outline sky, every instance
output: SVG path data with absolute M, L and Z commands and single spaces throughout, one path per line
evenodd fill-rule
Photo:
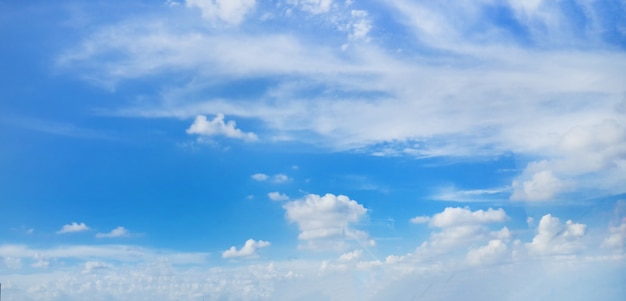
M 626 276 L 626 2 L 617 0 L 504 0 L 444 1 L 236 0 L 22 1 L 0 0 L 0 282 L 4 301 L 303 300 L 624 300 Z

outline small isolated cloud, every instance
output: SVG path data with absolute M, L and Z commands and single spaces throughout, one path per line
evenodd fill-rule
M 128 230 L 121 226 L 120 226 L 107 233 L 97 233 L 96 236 L 98 238 L 112 238 L 121 237 L 129 235 L 129 234 Z
M 581 240 L 585 234 L 587 225 L 573 222 L 569 220 L 564 224 L 556 217 L 554 217 L 550 214 L 546 214 L 541 219 L 538 226 L 537 233 L 532 242 L 527 244 L 527 247 L 531 253 L 539 255 L 549 255 L 570 254 L 582 248 Z
M 257 181 L 265 181 L 270 177 L 267 175 L 262 173 L 252 174 L 251 178 Z
M 283 207 L 286 211 L 286 217 L 288 221 L 298 225 L 300 232 L 298 238 L 309 243 L 309 246 L 315 248 L 317 242 L 324 240 L 333 240 L 340 243 L 348 239 L 362 240 L 367 239 L 368 233 L 354 229 L 350 226 L 360 221 L 367 214 L 367 209 L 357 202 L 344 195 L 338 195 L 328 194 L 321 196 L 314 194 L 309 194 L 302 199 L 293 201 L 286 203 Z
M 236 122 L 232 120 L 225 122 L 224 119 L 224 115 L 220 113 L 215 116 L 215 118 L 209 121 L 206 116 L 201 115 L 197 116 L 193 124 L 185 131 L 189 134 L 195 134 L 203 136 L 223 136 L 235 139 L 241 139 L 247 141 L 255 141 L 259 138 L 252 132 L 245 133 L 236 127 Z
M 268 192 L 268 197 L 273 201 L 284 201 L 289 200 L 289 197 L 285 194 L 278 192 L 270 192 L 269 194 Z
M 73 223 L 65 225 L 58 231 L 56 232 L 59 234 L 70 233 L 87 231 L 91 229 L 84 223 L 79 223 L 73 222 Z
M 267 181 L 279 184 L 284 183 L 290 180 L 290 179 L 287 175 L 283 174 L 278 174 L 271 176 L 268 175 L 263 173 L 252 174 L 251 178 L 255 180 L 260 182 Z
M 435 227 L 446 228 L 463 225 L 474 225 L 497 222 L 503 222 L 508 218 L 505 212 L 502 208 L 495 210 L 490 207 L 487 211 L 481 210 L 472 211 L 467 207 L 463 208 L 457 207 L 446 207 L 443 212 L 434 215 L 430 220 L 430 225 Z
M 189 7 L 196 7 L 202 10 L 202 18 L 212 21 L 222 21 L 229 24 L 236 25 L 242 22 L 246 14 L 254 8 L 256 4 L 256 0 L 187 0 L 185 4 Z
M 426 216 L 418 216 L 411 219 L 410 220 L 411 223 L 418 224 L 428 223 L 430 221 L 430 217 Z
M 235 246 L 233 246 L 227 250 L 222 253 L 222 258 L 236 258 L 245 257 L 249 258 L 258 256 L 256 252 L 258 249 L 266 247 L 270 245 L 270 242 L 264 241 L 262 240 L 256 241 L 253 239 L 248 239 L 240 250 L 237 250 Z

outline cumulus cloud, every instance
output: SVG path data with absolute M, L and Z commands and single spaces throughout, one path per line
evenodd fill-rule
M 334 240 L 339 242 L 347 240 L 363 240 L 368 238 L 367 233 L 352 228 L 352 225 L 360 221 L 367 214 L 367 209 L 357 202 L 344 195 L 340 195 L 328 194 L 321 196 L 314 194 L 309 194 L 302 199 L 293 201 L 286 203 L 283 207 L 286 211 L 286 217 L 289 222 L 296 223 L 300 231 L 298 239 L 309 242 L 313 247 L 317 241 L 324 240 Z
M 268 192 L 268 197 L 273 201 L 284 201 L 289 200 L 289 198 L 286 194 L 278 192 L 270 192 L 269 194 Z
M 564 225 L 557 217 L 554 217 L 550 214 L 546 214 L 540 219 L 536 235 L 531 242 L 526 245 L 530 252 L 537 255 L 554 255 L 571 254 L 579 250 L 583 247 L 581 240 L 585 234 L 587 226 L 585 224 L 575 223 L 569 219 Z
M 421 260 L 427 259 L 431 260 L 444 258 L 448 256 L 459 256 L 466 255 L 468 261 L 473 264 L 496 262 L 486 258 L 490 255 L 498 254 L 497 258 L 508 251 L 500 245 L 510 242 L 512 236 L 511 232 L 507 227 L 503 227 L 499 230 L 491 230 L 486 224 L 501 223 L 509 219 L 505 211 L 501 208 L 497 209 L 479 210 L 472 211 L 469 207 L 462 208 L 458 207 L 448 207 L 430 217 L 420 216 L 413 219 L 417 222 L 428 223 L 432 227 L 440 229 L 431 233 L 428 239 L 418 247 L 412 257 Z M 487 242 L 487 246 L 476 249 L 474 245 Z
M 476 265 L 494 263 L 498 263 L 506 258 L 511 255 L 511 253 L 505 242 L 501 240 L 490 240 L 487 245 L 474 249 L 470 250 L 467 255 L 467 259 L 470 264 Z
M 214 119 L 208 121 L 206 116 L 201 115 L 197 116 L 194 122 L 186 131 L 189 134 L 195 134 L 205 136 L 225 136 L 231 138 L 240 139 L 248 141 L 255 141 L 259 139 L 253 132 L 245 133 L 240 130 L 241 129 L 236 128 L 236 122 L 231 120 L 227 122 L 224 122 L 224 115 L 220 113 L 216 115 Z
M 256 241 L 253 239 L 248 239 L 245 243 L 241 248 L 242 249 L 237 250 L 235 246 L 233 246 L 229 249 L 223 252 L 222 255 L 223 258 L 246 258 L 254 257 L 258 256 L 256 252 L 258 249 L 266 247 L 270 245 L 270 242 L 264 241 L 262 240 Z
M 118 226 L 118 227 L 114 229 L 110 232 L 106 233 L 97 233 L 96 236 L 98 238 L 113 238 L 127 236 L 129 235 L 129 231 L 125 228 L 121 226 Z
M 90 228 L 84 223 L 79 223 L 73 222 L 70 224 L 65 225 L 56 233 L 60 234 L 69 233 L 81 232 L 90 230 Z
M 189 7 L 196 7 L 201 9 L 203 18 L 212 21 L 222 21 L 231 24 L 236 25 L 242 22 L 246 14 L 250 11 L 255 8 L 256 2 L 255 0 L 186 0 L 186 5 Z

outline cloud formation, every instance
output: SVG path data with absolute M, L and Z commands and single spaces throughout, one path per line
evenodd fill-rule
M 60 234 L 69 233 L 81 232 L 90 230 L 90 228 L 84 223 L 79 223 L 73 222 L 70 224 L 65 225 L 56 233 Z
M 127 236 L 130 234 L 128 230 L 122 226 L 118 226 L 118 227 L 114 229 L 107 233 L 98 233 L 96 234 L 96 238 L 114 238 Z
M 253 132 L 245 133 L 240 130 L 241 129 L 236 128 L 236 122 L 231 120 L 227 122 L 224 122 L 224 115 L 220 113 L 215 116 L 215 118 L 209 121 L 204 115 L 197 116 L 193 123 L 186 131 L 189 134 L 195 134 L 203 136 L 224 136 L 229 138 L 240 139 L 247 141 L 255 141 L 259 139 Z
M 586 224 L 575 223 L 569 219 L 564 225 L 558 218 L 554 217 L 550 214 L 546 214 L 540 219 L 536 234 L 531 243 L 527 244 L 527 247 L 531 253 L 538 255 L 559 255 L 570 254 L 580 250 L 583 246 L 581 239 L 583 238 L 586 232 Z
M 256 251 L 261 248 L 268 247 L 271 243 L 263 240 L 256 241 L 253 239 L 248 239 L 245 243 L 241 248 L 242 249 L 237 250 L 235 246 L 233 246 L 227 250 L 222 253 L 222 258 L 247 258 L 254 257 L 258 256 Z
M 286 194 L 278 192 L 270 192 L 269 194 L 268 192 L 268 197 L 273 201 L 284 201 L 289 200 L 289 196 L 286 195 Z
M 298 239 L 309 243 L 304 247 L 310 247 L 315 248 L 321 245 L 326 241 L 331 241 L 331 246 L 336 247 L 341 247 L 346 240 L 362 240 L 367 241 L 368 235 L 366 232 L 354 229 L 352 225 L 362 220 L 367 212 L 367 209 L 357 202 L 344 195 L 340 195 L 328 194 L 321 196 L 314 194 L 308 194 L 302 199 L 291 201 L 282 206 L 286 211 L 285 215 L 288 221 L 292 223 L 296 223 L 300 231 Z
M 251 176 L 252 179 L 259 182 L 268 181 L 277 184 L 288 182 L 290 179 L 287 175 L 280 173 L 272 176 L 262 173 L 256 173 Z

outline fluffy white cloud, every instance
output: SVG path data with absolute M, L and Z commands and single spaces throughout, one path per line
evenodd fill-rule
M 564 224 L 557 218 L 550 214 L 546 214 L 540 219 L 536 234 L 531 243 L 527 243 L 527 247 L 532 254 L 543 255 L 553 255 L 570 254 L 580 250 L 583 246 L 581 240 L 585 234 L 586 228 L 586 224 L 575 223 L 569 220 Z
M 271 243 L 263 240 L 256 241 L 253 239 L 248 239 L 245 243 L 240 250 L 237 250 L 235 246 L 233 246 L 229 249 L 223 252 L 222 255 L 223 258 L 230 258 L 251 257 L 256 257 L 257 255 L 256 251 L 261 248 L 268 247 Z
M 487 211 L 481 210 L 471 211 L 468 206 L 464 208 L 456 207 L 446 207 L 443 212 L 435 214 L 430 220 L 430 225 L 436 227 L 445 228 L 464 225 L 474 225 L 487 223 L 502 222 L 508 219 L 508 217 L 502 208 L 495 210 L 490 207 Z
M 511 197 L 512 200 L 517 200 L 540 201 L 552 200 L 557 194 L 565 190 L 567 186 L 563 181 L 554 176 L 552 172 L 548 170 L 544 170 L 533 174 L 531 179 L 522 183 L 514 180 L 512 185 L 513 191 Z
M 224 122 L 224 115 L 220 113 L 216 115 L 214 119 L 209 121 L 207 120 L 206 116 L 201 115 L 197 116 L 194 122 L 186 131 L 189 134 L 194 134 L 206 136 L 213 136 L 220 135 L 232 138 L 240 139 L 248 141 L 254 141 L 259 139 L 253 132 L 245 133 L 240 130 L 241 129 L 236 128 L 236 122 L 231 120 L 227 122 Z
M 79 223 L 73 222 L 70 224 L 65 225 L 58 231 L 56 232 L 59 234 L 68 233 L 81 232 L 90 230 L 90 228 L 84 223 Z
M 203 18 L 213 21 L 220 20 L 235 25 L 241 23 L 248 12 L 254 8 L 256 4 L 256 0 L 186 0 L 186 5 L 189 7 L 197 7 L 201 9 Z
M 470 250 L 467 255 L 467 259 L 470 264 L 478 265 L 482 264 L 497 263 L 501 262 L 512 255 L 509 249 L 504 241 L 496 239 L 497 240 L 490 240 L 488 244 L 479 248 Z
M 118 226 L 118 227 L 112 230 L 111 232 L 107 233 L 97 233 L 96 236 L 98 238 L 112 238 L 121 237 L 129 235 L 129 231 L 125 228 L 121 226 Z
M 274 201 L 284 201 L 289 200 L 289 197 L 285 194 L 278 192 L 272 192 L 268 193 L 268 195 L 269 198 Z
M 457 207 L 449 207 L 431 217 L 421 216 L 414 218 L 415 222 L 429 222 L 429 226 L 441 229 L 431 233 L 429 238 L 418 247 L 415 252 L 408 257 L 421 262 L 425 260 L 441 260 L 445 258 L 453 258 L 465 255 L 470 264 L 493 263 L 504 257 L 511 252 L 506 249 L 506 243 L 511 240 L 512 235 L 508 228 L 504 227 L 499 230 L 491 230 L 486 224 L 505 222 L 509 218 L 503 208 L 471 211 L 468 207 L 463 208 Z M 487 242 L 487 246 L 478 248 L 474 246 Z M 495 259 L 486 258 L 491 254 Z M 504 244 L 504 249 L 500 244 Z
M 296 223 L 300 231 L 298 238 L 301 240 L 308 241 L 313 248 L 317 240 L 336 240 L 340 242 L 346 240 L 362 240 L 367 239 L 367 233 L 352 228 L 351 225 L 361 220 L 367 212 L 367 209 L 357 202 L 343 195 L 328 194 L 321 196 L 314 194 L 309 194 L 302 199 L 293 201 L 286 203 L 283 207 L 286 211 L 286 217 L 289 222 Z

